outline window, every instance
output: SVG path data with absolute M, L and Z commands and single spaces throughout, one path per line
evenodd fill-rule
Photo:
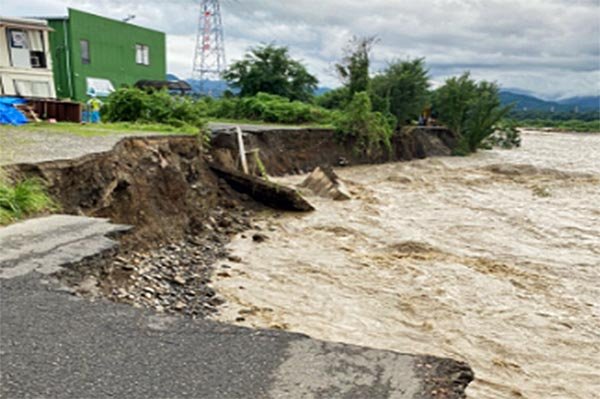
M 22 30 L 11 29 L 10 31 L 9 29 L 10 39 L 10 48 L 26 49 L 28 48 L 27 41 L 27 37 L 24 31 Z
M 30 52 L 26 32 L 22 30 L 11 29 L 8 30 L 9 38 L 9 45 L 11 66 L 18 68 L 31 68 Z
M 44 52 L 40 51 L 32 51 L 30 52 L 31 62 L 31 67 L 34 68 L 40 68 L 44 69 L 47 68 L 46 57 Z
M 106 97 L 115 91 L 114 87 L 111 81 L 107 79 L 87 77 L 86 80 L 87 85 L 87 89 L 86 93 L 89 95 L 94 95 L 102 97 Z
M 89 41 L 87 40 L 80 40 L 80 44 L 81 62 L 84 64 L 90 64 L 91 61 L 90 56 Z
M 136 63 L 140 65 L 150 65 L 149 56 L 149 46 L 141 44 L 136 44 L 136 53 L 135 57 L 136 59 Z
M 51 94 L 50 84 L 45 81 L 37 81 L 17 80 L 13 80 L 17 95 L 25 97 L 46 98 L 52 97 Z

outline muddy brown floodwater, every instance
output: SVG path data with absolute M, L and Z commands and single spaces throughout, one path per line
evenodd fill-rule
M 343 203 L 310 196 L 318 211 L 305 215 L 264 216 L 258 223 L 269 240 L 254 244 L 251 233 L 234 240 L 229 248 L 243 260 L 239 263 L 225 262 L 229 268 L 213 285 L 228 302 L 218 319 L 249 326 L 279 328 L 305 333 L 315 338 L 407 352 L 425 353 L 468 361 L 478 377 L 468 390 L 469 398 L 595 398 L 600 388 L 600 135 L 525 132 L 522 149 L 485 151 L 467 158 L 440 158 L 411 162 L 339 169 L 355 198 Z M 303 177 L 290 177 L 282 180 L 292 185 L 301 181 Z

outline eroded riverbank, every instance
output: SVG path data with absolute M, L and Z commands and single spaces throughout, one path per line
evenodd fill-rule
M 251 343 L 240 348 L 231 338 L 237 331 L 255 337 L 299 337 L 285 332 L 243 329 L 200 320 L 195 326 L 208 327 L 190 332 L 194 344 L 182 336 L 180 326 L 164 334 L 170 338 L 151 342 L 151 350 L 139 349 L 146 333 L 123 332 L 105 318 L 103 308 L 118 318 L 127 312 L 139 316 L 136 323 L 123 322 L 135 328 L 141 312 L 150 315 L 149 329 L 169 330 L 168 325 L 192 325 L 190 319 L 204 317 L 223 301 L 208 284 L 215 273 L 219 277 L 230 276 L 227 269 L 213 273 L 213 260 L 229 254 L 223 247 L 236 232 L 244 231 L 257 246 L 263 242 L 265 232 L 258 234 L 246 232 L 248 228 L 255 228 L 252 215 L 263 208 L 248 196 L 237 193 L 209 167 L 210 157 L 195 137 L 173 137 L 126 138 L 109 151 L 88 154 L 80 158 L 29 164 L 8 165 L 7 170 L 12 177 L 34 177 L 43 180 L 65 213 L 104 217 L 133 228 L 120 237 L 120 245 L 106 237 L 99 240 L 112 244 L 95 255 L 62 256 L 85 243 L 64 234 L 83 234 L 85 239 L 95 241 L 97 237 L 87 235 L 78 221 L 73 228 L 59 227 L 45 235 L 51 250 L 38 254 L 60 261 L 49 271 L 44 262 L 25 249 L 33 242 L 41 248 L 35 222 L 46 226 L 47 220 L 35 219 L 29 235 L 13 234 L 10 229 L 24 227 L 17 225 L 6 227 L 4 233 L 9 240 L 0 239 L 0 246 L 9 245 L 13 251 L 0 260 L 0 281 L 10 303 L 10 317 L 3 311 L 3 336 L 13 335 L 6 368 L 12 370 L 8 377 L 7 392 L 23 392 L 27 395 L 55 396 L 49 382 L 33 387 L 26 383 L 33 374 L 37 381 L 48 381 L 59 369 L 71 375 L 73 364 L 84 364 L 86 383 L 77 376 L 55 387 L 76 393 L 90 381 L 111 381 L 110 395 L 138 397 L 160 397 L 164 389 L 179 396 L 208 397 L 340 397 L 461 398 L 474 375 L 468 364 L 450 359 L 423 355 L 410 355 L 321 342 L 302 337 L 318 346 L 317 350 L 305 344 L 290 347 L 290 353 L 274 350 L 272 338 L 267 351 Z M 334 162 L 370 162 L 374 160 L 348 158 L 348 148 L 337 143 L 334 133 L 302 130 L 291 138 L 282 132 L 259 142 L 259 149 L 270 147 L 269 167 L 294 171 L 319 161 L 301 145 L 317 137 L 329 146 L 327 156 Z M 420 158 L 451 150 L 435 132 L 408 131 L 396 140 L 399 159 Z M 124 355 L 123 341 L 131 345 L 127 370 L 115 373 L 124 378 L 121 385 L 108 378 Z M 44 343 L 55 347 L 54 351 L 43 349 L 34 368 L 29 361 L 22 365 L 22 348 L 40 348 Z M 279 372 L 262 377 L 255 372 L 247 379 L 241 374 L 246 370 L 265 370 L 279 365 Z M 276 155 L 287 150 L 299 156 L 284 163 Z M 247 351 L 268 354 L 269 360 L 254 361 Z M 102 358 L 109 366 L 90 371 L 88 366 Z M 49 294 L 40 300 L 46 305 L 30 304 L 27 299 L 41 294 Z M 131 391 L 132 384 L 136 387 L 150 387 L 154 395 Z M 147 384 L 139 384 L 137 373 L 154 376 Z M 110 304 L 106 299 L 148 309 L 138 311 L 120 304 Z M 82 295 L 97 303 L 85 303 L 68 294 Z M 28 334 L 20 324 L 25 314 L 36 323 L 26 321 Z M 72 353 L 66 353 L 59 339 L 67 339 Z M 81 304 L 75 310 L 63 305 L 63 301 Z M 7 276 L 14 269 L 28 274 Z M 33 282 L 31 287 L 25 287 L 20 278 Z M 227 371 L 221 372 L 215 362 L 225 365 Z M 100 356 L 96 352 L 95 343 L 103 347 Z M 54 273 L 47 279 L 36 272 Z M 107 345 L 97 339 L 97 335 L 108 339 Z M 226 391 L 219 383 L 225 375 Z M 230 254 L 228 262 L 241 261 Z M 164 348 L 164 354 L 156 354 L 156 348 Z M 106 220 L 96 220 L 92 223 L 106 224 Z M 181 368 L 192 372 L 182 376 Z M 54 355 L 69 362 L 55 361 Z M 275 139 L 277 146 L 265 145 Z M 106 331 L 118 333 L 116 339 Z
M 338 170 L 354 195 L 353 201 L 335 202 L 315 197 L 309 198 L 318 210 L 310 215 L 264 215 L 261 225 L 270 239 L 258 245 L 247 238 L 237 237 L 229 247 L 242 262 L 224 262 L 230 269 L 212 285 L 227 301 L 218 320 L 259 327 L 282 328 L 307 334 L 316 338 L 407 352 L 429 353 L 468 361 L 478 377 L 468 390 L 470 397 L 593 398 L 600 388 L 600 375 L 596 364 L 600 354 L 600 188 L 600 135 L 533 133 L 524 134 L 524 146 L 520 150 L 483 152 L 468 158 L 439 158 L 403 163 L 356 167 Z M 297 184 L 303 177 L 288 177 L 283 181 Z

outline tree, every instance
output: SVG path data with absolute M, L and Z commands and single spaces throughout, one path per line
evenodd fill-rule
M 329 91 L 320 96 L 316 97 L 316 104 L 327 109 L 337 109 L 339 110 L 344 109 L 348 102 L 349 92 L 347 87 L 342 87 Z
M 354 94 L 353 98 L 344 111 L 342 115 L 335 123 L 337 132 L 344 136 L 354 137 L 356 150 L 363 152 L 369 155 L 374 151 L 384 148 L 391 152 L 391 139 L 393 132 L 392 126 L 382 113 L 372 111 L 372 106 L 370 98 L 367 92 L 359 92 Z
M 372 79 L 372 98 L 374 109 L 381 112 L 385 113 L 389 112 L 394 115 L 400 124 L 406 123 L 418 118 L 427 104 L 428 98 L 429 77 L 425 65 L 424 59 L 421 58 L 409 61 L 397 61 L 392 63 L 379 75 Z
M 510 111 L 511 106 L 502 106 L 499 97 L 499 90 L 496 84 L 484 81 L 477 83 L 471 79 L 468 72 L 461 76 L 448 79 L 443 86 L 438 89 L 434 95 L 434 108 L 438 111 L 440 121 L 446 124 L 448 128 L 460 136 L 459 145 L 455 152 L 459 155 L 465 155 L 472 152 L 476 152 L 486 138 L 493 134 L 495 125 Z
M 277 95 L 293 100 L 307 101 L 311 99 L 314 91 L 317 87 L 318 80 L 308 72 L 302 63 L 291 58 L 287 47 L 278 47 L 270 44 L 268 45 L 261 45 L 251 49 L 245 56 L 243 60 L 235 62 L 224 74 L 224 79 L 233 87 L 240 89 L 240 96 L 254 96 L 260 92 Z
M 349 99 L 352 99 L 355 93 L 369 91 L 369 81 L 370 53 L 374 45 L 379 40 L 374 36 L 369 37 L 353 37 L 344 50 L 345 55 L 341 62 L 335 66 L 336 70 L 342 81 L 348 89 Z

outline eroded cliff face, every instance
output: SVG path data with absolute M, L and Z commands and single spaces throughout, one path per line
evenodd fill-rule
M 187 234 L 204 229 L 206 222 L 217 209 L 233 210 L 240 205 L 239 197 L 210 171 L 207 165 L 201 143 L 195 137 L 179 136 L 164 137 L 130 138 L 124 139 L 108 152 L 87 155 L 79 159 L 29 164 L 12 165 L 8 172 L 14 175 L 40 178 L 47 183 L 50 193 L 60 205 L 62 212 L 70 214 L 84 214 L 89 216 L 109 218 L 116 223 L 132 225 L 134 229 L 128 238 L 134 238 L 137 245 L 150 246 L 158 242 L 167 242 L 180 239 Z
M 124 240 L 143 246 L 151 246 L 156 243 L 179 240 L 187 234 L 206 231 L 208 218 L 227 219 L 226 214 L 235 214 L 252 205 L 247 196 L 238 194 L 209 168 L 211 163 L 226 168 L 238 168 L 238 155 L 237 140 L 233 134 L 216 134 L 210 149 L 204 148 L 199 138 L 188 136 L 157 136 L 124 138 L 110 151 L 88 155 L 75 159 L 28 164 L 11 165 L 5 168 L 8 173 L 17 177 L 36 177 L 46 182 L 50 192 L 65 213 L 108 218 L 116 223 L 132 225 L 135 229 Z M 245 134 L 246 149 L 250 152 L 248 158 L 253 174 L 260 174 L 261 168 L 252 152 L 256 151 L 267 173 L 274 176 L 304 172 L 321 165 L 341 166 L 407 160 L 449 154 L 457 139 L 448 130 L 439 128 L 413 128 L 403 130 L 394 136 L 392 152 L 360 154 L 355 151 L 352 142 L 340 142 L 334 131 L 309 129 L 260 131 Z M 225 220 L 222 224 L 228 225 L 233 222 Z
M 276 176 L 308 172 L 321 165 L 329 165 L 334 167 L 365 164 L 372 164 L 420 159 L 428 157 L 450 155 L 457 142 L 457 137 L 451 132 L 444 128 L 420 127 L 412 127 L 399 130 L 392 138 L 392 151 L 375 151 L 369 154 L 356 152 L 354 140 L 341 141 L 334 130 L 324 129 L 274 130 L 246 133 L 244 137 L 246 150 L 250 152 L 248 159 L 251 169 L 256 172 L 260 170 L 252 151 L 256 151 L 269 175 Z M 239 164 L 237 138 L 233 132 L 220 132 L 214 137 L 211 153 L 218 162 L 232 167 Z

